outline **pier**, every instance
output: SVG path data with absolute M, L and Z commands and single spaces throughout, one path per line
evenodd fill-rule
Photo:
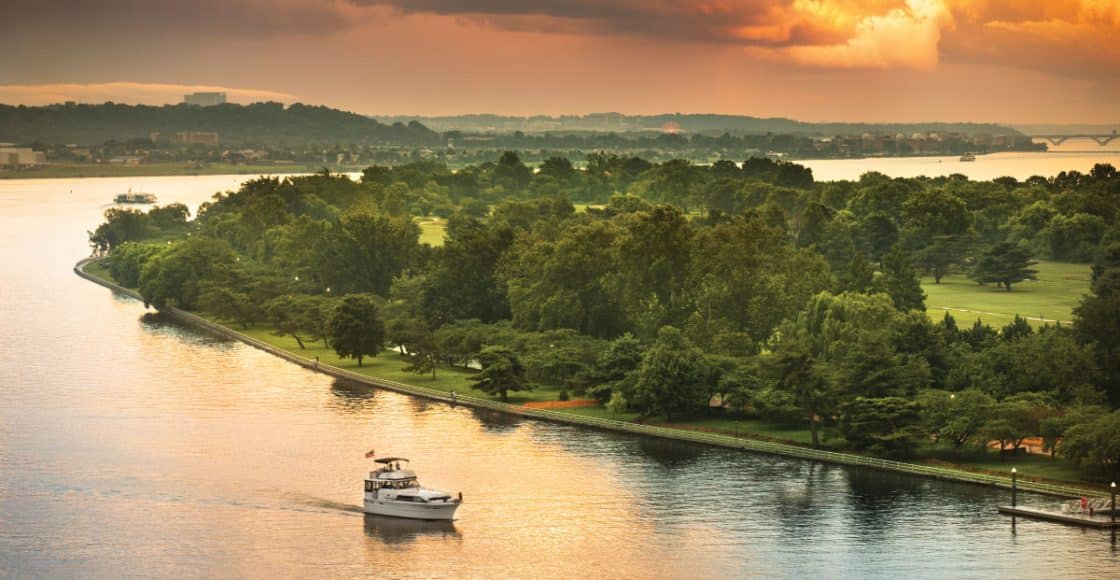
M 1066 513 L 1050 510 L 1017 506 L 1007 506 L 998 506 L 999 513 L 1016 517 L 1024 517 L 1086 527 L 1106 529 L 1120 527 L 1119 523 L 1109 515 L 1090 515 L 1082 513 Z

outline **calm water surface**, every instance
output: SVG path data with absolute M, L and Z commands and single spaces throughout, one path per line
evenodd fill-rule
M 138 183 L 139 179 L 0 180 L 0 577 L 545 577 L 1106 578 L 1120 571 L 1116 540 L 1107 533 L 1020 520 L 1016 527 L 994 509 L 1008 494 L 981 488 L 515 419 L 402 396 L 321 376 L 246 347 L 146 316 L 142 305 L 73 276 L 70 266 L 88 252 L 85 231 L 94 228 L 112 195 Z M 359 513 L 361 481 L 369 466 L 361 455 L 369 449 L 412 457 L 424 483 L 465 495 L 458 521 L 446 525 L 367 517 Z M 215 191 L 235 187 L 243 176 L 143 178 L 144 189 L 195 207 Z M 1044 505 L 1054 500 L 1027 496 L 1025 501 Z

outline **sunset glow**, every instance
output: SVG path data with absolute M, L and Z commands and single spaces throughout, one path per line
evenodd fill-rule
M 615 110 L 632 113 L 709 112 L 788 116 L 810 120 L 951 120 L 1084 122 L 1120 119 L 1116 66 L 1120 64 L 1120 3 L 1113 0 L 702 0 L 690 2 L 621 0 L 344 0 L 204 0 L 189 9 L 170 1 L 110 0 L 94 4 L 56 0 L 10 6 L 0 24 L 0 33 L 17 49 L 0 55 L 0 102 L 42 104 L 61 100 L 143 102 L 174 102 L 178 97 L 167 85 L 223 87 L 238 102 L 267 99 L 324 103 L 370 114 L 443 114 L 490 111 L 555 114 Z M 1006 95 L 1031 95 L 1008 103 Z M 866 112 L 867 102 L 887 101 Z

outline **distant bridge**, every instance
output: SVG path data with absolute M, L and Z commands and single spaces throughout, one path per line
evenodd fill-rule
M 1120 134 L 1115 129 L 1109 134 L 1063 134 L 1031 135 L 1031 140 L 1043 140 L 1047 141 L 1053 145 L 1058 146 L 1068 140 L 1075 139 L 1086 139 L 1094 141 L 1099 145 L 1103 147 L 1107 145 L 1114 140 L 1120 139 Z

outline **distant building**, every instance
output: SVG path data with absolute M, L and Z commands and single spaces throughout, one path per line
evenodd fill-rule
M 25 147 L 15 147 L 8 144 L 3 144 L 0 147 L 0 166 L 16 168 L 37 166 L 46 162 L 45 153 Z
M 108 161 L 111 165 L 134 166 L 139 166 L 144 162 L 144 158 L 141 156 L 116 156 L 118 157 L 113 157 Z
M 177 132 L 169 137 L 169 142 L 173 144 L 190 145 L 200 145 L 213 147 L 217 147 L 220 142 L 218 132 L 213 132 L 185 131 L 187 132 Z
M 193 105 L 203 107 L 214 106 L 223 104 L 227 102 L 227 95 L 223 92 L 198 92 L 184 95 L 184 103 L 188 105 Z

